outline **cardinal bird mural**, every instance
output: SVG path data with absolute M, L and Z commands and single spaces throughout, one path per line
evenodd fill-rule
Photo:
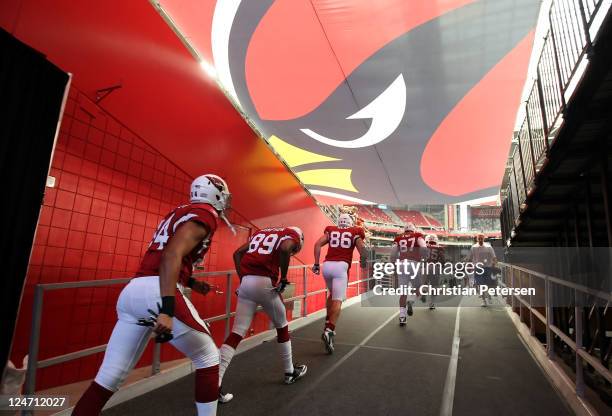
M 163 2 L 184 37 L 192 41 L 203 57 L 210 57 L 220 83 L 233 100 L 312 193 L 323 201 L 375 202 L 394 205 L 414 203 L 452 203 L 496 194 L 502 178 L 527 69 L 540 2 L 536 0 L 221 0 L 202 6 L 197 14 L 182 2 L 180 7 L 172 7 L 172 1 Z

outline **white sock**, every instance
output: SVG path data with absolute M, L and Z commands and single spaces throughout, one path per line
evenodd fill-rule
M 214 399 L 214 401 L 206 403 L 204 403 L 196 402 L 197 412 L 198 416 L 212 416 L 216 415 L 217 409 L 217 405 L 218 401 Z
M 407 315 L 407 308 L 405 307 L 400 307 L 400 317 L 406 317 Z
M 219 386 L 221 386 L 222 381 L 224 374 L 230 363 L 235 353 L 235 349 L 230 346 L 224 343 L 219 350 L 220 359 L 219 368 Z
M 293 373 L 294 370 L 292 358 L 292 351 L 291 340 L 282 343 L 278 343 L 279 349 L 280 354 L 283 365 L 284 371 L 286 373 Z

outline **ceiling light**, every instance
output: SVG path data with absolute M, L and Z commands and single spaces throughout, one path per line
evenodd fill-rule
M 204 60 L 200 60 L 200 66 L 207 75 L 213 79 L 217 79 L 217 73 L 215 69 L 211 64 Z

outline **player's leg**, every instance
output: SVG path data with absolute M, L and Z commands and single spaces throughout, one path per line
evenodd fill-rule
M 326 299 L 326 314 L 324 326 L 324 331 L 330 324 L 330 317 L 332 305 L 333 281 L 333 277 L 329 275 L 329 262 L 325 261 L 322 266 L 322 273 L 326 287 L 328 291 L 328 295 Z M 326 276 L 326 270 L 328 274 Z
M 429 278 L 430 291 L 429 298 L 429 309 L 431 310 L 435 309 L 436 293 L 433 289 L 437 289 L 440 285 L 439 286 L 440 280 L 440 276 L 436 274 L 432 274 Z
M 337 323 L 341 312 L 342 303 L 346 297 L 346 293 L 348 282 L 348 264 L 342 261 L 324 262 L 322 270 L 325 281 L 329 291 L 328 304 L 328 313 L 324 330 L 321 337 L 324 343 L 326 350 L 330 355 L 334 350 L 333 340 Z
M 341 261 L 335 262 L 325 262 L 322 269 L 324 278 L 329 291 L 328 304 L 328 313 L 326 327 L 334 331 L 341 311 L 342 302 L 346 299 L 346 293 L 348 282 L 348 263 Z
M 139 359 L 146 346 L 150 336 L 151 330 L 146 327 L 142 327 L 132 323 L 117 321 L 107 346 L 102 364 L 95 379 L 78 402 L 72 414 L 76 416 L 87 415 L 98 415 L 106 403 L 122 384 L 127 376 Z
M 474 273 L 475 286 L 478 291 L 482 285 L 488 288 L 490 277 L 490 268 L 483 268 L 482 272 L 476 271 Z M 486 308 L 487 304 L 487 293 L 485 292 L 480 295 L 481 301 L 481 306 Z
M 425 272 L 420 274 L 418 280 L 415 280 L 416 283 L 419 291 L 418 293 L 420 294 L 420 299 L 422 303 L 426 303 L 427 301 L 427 296 L 423 294 L 425 292 L 425 288 L 429 283 L 429 276 L 430 275 Z
M 169 342 L 186 356 L 191 359 L 195 370 L 195 399 L 198 416 L 209 415 L 215 415 L 217 408 L 217 402 L 219 395 L 219 352 L 212 338 L 208 333 L 199 331 L 190 327 L 181 321 L 175 318 L 173 321 L 173 332 L 176 336 Z
M 138 361 L 148 342 L 151 332 L 151 328 L 137 325 L 138 319 L 149 317 L 147 310 L 151 303 L 155 304 L 155 292 L 147 287 L 155 284 L 159 285 L 158 280 L 154 279 L 144 280 L 136 279 L 126 286 L 120 294 L 117 305 L 118 320 L 109 339 L 102 364 L 94 380 L 78 402 L 72 414 L 78 416 L 85 415 L 89 416 L 99 414 L 106 403 L 119 388 L 131 370 Z
M 409 294 L 401 294 L 399 298 L 399 325 L 404 326 L 407 320 L 407 316 L 413 316 L 413 308 L 412 306 L 413 302 L 412 298 L 415 296 L 411 296 L 409 301 Z M 398 273 L 398 283 L 400 288 L 407 290 L 410 288 L 414 287 L 413 280 L 409 273 Z
M 234 324 L 231 332 L 220 348 L 220 360 L 219 385 L 221 386 L 223 377 L 234 355 L 238 345 L 246 334 L 250 326 L 258 304 L 252 300 L 247 298 L 244 289 L 241 294 L 239 289 L 239 294 L 237 302 Z M 241 288 L 244 288 L 241 283 Z
M 406 309 L 407 301 L 407 294 L 402 293 L 399 298 L 399 325 L 403 327 L 406 323 L 407 317 L 407 307 Z M 407 290 L 409 288 L 407 275 L 404 273 L 397 273 L 398 283 L 398 288 L 401 288 L 403 290 Z
M 341 311 L 342 302 L 346 299 L 346 295 L 348 284 L 348 265 L 344 262 L 338 262 L 336 265 L 337 271 L 333 279 L 332 287 L 331 302 L 329 322 L 335 327 L 337 325 Z
M 292 384 L 307 373 L 307 369 L 306 365 L 294 365 L 292 353 L 292 344 L 290 338 L 287 319 L 286 318 L 286 310 L 281 296 L 273 291 L 270 290 L 261 297 L 260 302 L 264 310 L 276 329 L 277 333 L 277 343 L 282 363 L 285 376 L 284 384 Z

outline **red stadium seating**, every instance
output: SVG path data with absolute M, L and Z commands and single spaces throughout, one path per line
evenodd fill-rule
M 416 226 L 421 228 L 423 227 L 430 228 L 432 227 L 423 214 L 417 211 L 410 211 L 394 209 L 394 211 L 402 221 L 406 223 L 411 222 Z
M 372 206 L 358 205 L 357 208 L 357 215 L 361 218 L 367 221 L 376 222 L 389 223 L 393 223 L 393 220 L 379 208 Z

